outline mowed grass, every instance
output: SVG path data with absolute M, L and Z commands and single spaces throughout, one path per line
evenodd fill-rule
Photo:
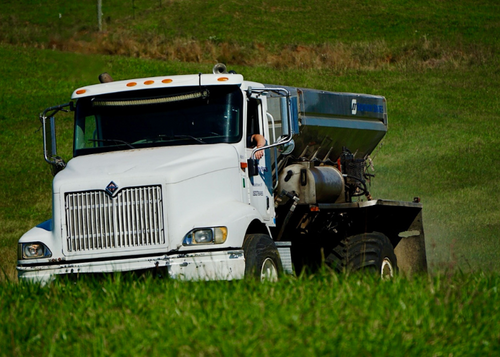
M 297 0 L 252 1 L 248 0 L 222 2 L 215 0 L 154 0 L 132 1 L 108 0 L 102 1 L 103 29 L 110 37 L 123 30 L 154 42 L 154 36 L 168 41 L 177 38 L 223 42 L 274 44 L 306 44 L 339 41 L 348 43 L 357 42 L 369 42 L 385 39 L 392 43 L 405 42 L 415 37 L 426 36 L 430 38 L 497 43 L 499 39 L 491 34 L 499 30 L 499 5 L 496 1 L 488 0 L 437 1 L 433 0 L 387 0 L 383 2 L 368 2 L 361 0 L 319 0 L 315 1 Z M 1 4 L 2 34 L 0 38 L 13 43 L 43 42 L 57 39 L 64 40 L 74 37 L 89 40 L 93 32 L 98 29 L 96 6 L 96 0 L 84 0 L 72 3 L 62 0 L 53 0 L 49 2 L 30 0 L 7 1 Z
M 401 278 L 386 282 L 370 276 L 339 276 L 326 270 L 315 275 L 285 279 L 275 284 L 261 284 L 253 281 L 185 282 L 123 276 L 108 277 L 102 280 L 58 281 L 43 288 L 35 284 L 4 283 L 0 292 L 0 356 L 62 356 L 66 355 L 91 356 L 149 356 L 164 355 L 187 356 L 337 356 L 449 356 L 496 355 L 500 350 L 499 300 L 500 276 L 490 274 L 442 276 L 415 276 L 411 279 Z
M 462 63 L 481 63 L 496 54 L 499 48 L 498 33 L 500 25 L 500 6 L 496 0 L 475 1 L 393 0 L 372 3 L 361 0 L 344 1 L 317 0 L 312 2 L 303 0 L 243 1 L 194 0 L 103 1 L 103 16 L 102 31 L 98 32 L 95 0 L 86 0 L 70 3 L 63 0 L 44 2 L 29 0 L 19 0 L 0 4 L 0 42 L 19 45 L 79 52 L 121 55 L 142 58 L 151 58 L 183 62 L 206 63 L 226 62 L 231 65 L 259 66 L 264 65 L 277 69 L 292 68 L 333 69 L 340 71 L 351 69 L 384 69 L 414 67 L 440 67 L 444 65 L 456 66 Z

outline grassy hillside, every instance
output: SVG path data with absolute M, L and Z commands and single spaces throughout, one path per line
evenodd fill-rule
M 104 2 L 105 32 L 97 33 L 94 0 L 71 4 L 61 0 L 45 1 L 4 1 L 0 6 L 0 76 L 0 139 L 0 220 L 3 229 L 0 240 L 1 268 L 10 277 L 15 276 L 16 242 L 20 235 L 36 224 L 50 217 L 50 172 L 41 155 L 41 136 L 37 116 L 45 107 L 67 102 L 73 88 L 97 81 L 97 74 L 108 70 L 116 79 L 165 74 L 209 72 L 216 61 L 223 61 L 250 80 L 330 90 L 381 94 L 387 96 L 389 113 L 389 134 L 374 156 L 377 173 L 372 189 L 376 197 L 410 200 L 416 195 L 422 198 L 429 259 L 432 269 L 449 268 L 499 270 L 498 242 L 500 206 L 497 198 L 500 161 L 498 134 L 500 104 L 494 89 L 500 84 L 498 27 L 500 23 L 499 5 L 493 1 L 424 1 L 387 1 L 376 4 L 359 1 L 328 1 L 218 2 L 209 0 Z M 66 159 L 70 159 L 71 118 L 62 116 L 59 125 L 60 145 Z
M 227 62 L 233 65 L 270 66 L 276 68 L 323 68 L 341 70 L 352 68 L 427 67 L 483 61 L 499 49 L 499 38 L 492 34 L 500 32 L 500 5 L 495 1 L 408 1 L 392 0 L 376 3 L 354 0 L 290 1 L 286 0 L 266 1 L 168 0 L 131 1 L 103 0 L 103 32 L 98 32 L 96 0 L 87 0 L 71 3 L 61 0 L 43 1 L 21 0 L 0 4 L 0 42 L 91 53 L 114 54 L 145 58 L 155 58 L 186 62 Z

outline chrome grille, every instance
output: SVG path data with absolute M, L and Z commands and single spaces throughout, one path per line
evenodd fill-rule
M 147 187 L 135 187 L 122 189 L 112 198 L 104 190 L 67 193 L 65 197 L 65 203 L 67 230 L 67 252 L 101 250 L 119 248 L 153 246 L 165 243 L 163 222 L 162 199 L 161 186 L 149 186 Z

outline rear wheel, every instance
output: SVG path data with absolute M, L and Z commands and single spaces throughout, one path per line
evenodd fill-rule
M 377 232 L 372 232 L 349 237 L 341 241 L 339 245 L 333 249 L 332 253 L 327 257 L 326 261 L 329 265 L 334 267 L 339 271 L 349 273 L 360 271 L 369 271 L 380 275 L 382 279 L 392 278 L 398 270 L 397 261 L 392 244 L 386 236 Z
M 245 261 L 245 276 L 251 278 L 255 278 L 261 281 L 277 281 L 282 271 L 282 266 L 279 254 L 274 242 L 268 235 L 262 234 L 250 234 L 246 236 L 243 246 Z

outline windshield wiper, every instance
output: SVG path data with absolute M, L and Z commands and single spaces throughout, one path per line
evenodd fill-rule
M 125 141 L 118 139 L 89 139 L 89 141 L 96 142 L 109 142 L 120 143 L 126 145 L 131 148 L 134 149 L 136 148 L 129 143 Z
M 176 135 L 170 135 L 172 136 L 166 135 L 159 135 L 158 137 L 162 139 L 172 139 L 170 138 L 179 139 L 191 139 L 198 142 L 202 144 L 207 144 L 200 138 L 198 138 L 191 135 L 185 134 L 180 134 Z

